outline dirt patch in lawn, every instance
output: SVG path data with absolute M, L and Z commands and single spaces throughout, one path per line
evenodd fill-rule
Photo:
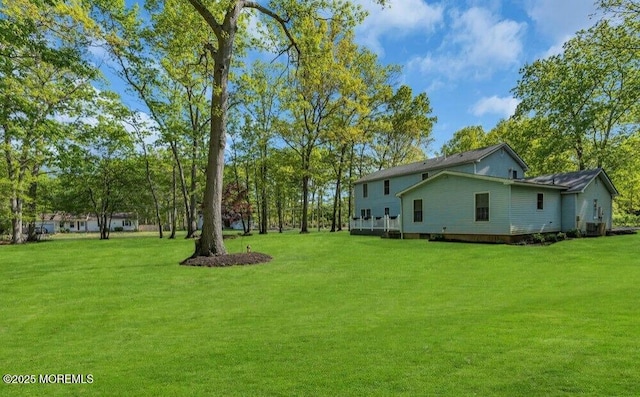
M 186 259 L 179 264 L 186 266 L 213 267 L 222 267 L 261 264 L 269 262 L 272 258 L 271 256 L 257 252 L 250 252 L 246 253 L 236 253 L 223 255 L 209 256 L 199 256 Z

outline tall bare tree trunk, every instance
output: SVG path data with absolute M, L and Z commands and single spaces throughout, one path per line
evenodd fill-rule
M 337 174 L 333 206 L 332 221 L 330 232 L 334 232 L 341 229 L 341 218 L 338 212 L 339 207 L 339 203 L 341 199 L 341 185 L 343 169 L 344 159 L 347 147 L 347 145 L 345 144 L 341 146 L 340 157 L 336 174 Z
M 282 190 L 279 184 L 277 184 L 276 187 L 276 208 L 278 220 L 278 227 L 279 233 L 283 233 L 284 220 L 283 207 L 284 207 L 282 194 Z
M 309 184 L 309 176 L 307 175 L 307 171 L 302 171 L 306 173 L 302 176 L 302 201 L 301 224 L 301 228 L 300 233 L 308 233 L 308 218 Z
M 23 204 L 21 199 L 17 197 L 17 192 L 11 199 L 12 225 L 12 244 L 20 244 L 24 242 L 23 236 L 22 223 L 22 206 Z
M 190 208 L 186 215 L 187 215 L 187 234 L 186 238 L 192 238 L 194 234 L 197 230 L 197 197 L 196 195 L 198 166 L 197 165 L 197 152 L 198 150 L 197 143 L 194 139 L 192 157 L 191 171 L 190 200 Z
M 156 221 L 158 228 L 159 234 L 159 238 L 163 239 L 163 228 L 162 221 L 160 213 L 160 208 L 155 187 L 151 175 L 150 164 L 147 151 L 146 144 L 142 138 L 140 138 L 140 142 L 143 150 L 143 154 L 145 163 L 145 173 L 147 182 L 153 199 Z
M 27 241 L 30 242 L 37 241 L 38 237 L 36 234 L 37 205 L 38 203 L 38 184 L 37 179 L 31 182 L 29 189 L 29 195 L 30 201 L 27 205 L 28 209 L 27 212 L 28 220 L 29 220 L 27 232 Z M 36 164 L 34 167 L 32 175 L 36 176 L 39 172 L 39 168 Z
M 260 230 L 260 234 L 267 234 L 268 230 L 268 212 L 267 189 L 267 145 L 265 144 L 262 148 L 262 157 L 260 167 L 260 182 L 261 186 L 260 195 L 260 219 L 261 223 Z
M 228 82 L 235 32 L 236 14 L 231 18 L 225 18 L 224 34 L 216 35 L 218 39 L 218 46 L 216 50 L 211 47 L 210 51 L 214 59 L 214 88 L 212 92 L 211 109 L 211 124 L 206 173 L 206 180 L 203 204 L 203 221 L 202 234 L 196 245 L 194 256 L 202 256 L 223 255 L 227 253 L 223 240 L 221 207 L 222 201 L 224 162 L 224 154 L 226 143 L 226 131 L 228 99 Z M 233 29 L 227 24 L 234 23 Z M 228 21 L 233 18 L 233 22 Z
M 177 188 L 176 173 L 176 168 L 174 164 L 172 171 L 172 202 L 171 209 L 172 207 L 170 218 L 171 226 L 171 230 L 170 239 L 175 239 L 176 235 L 177 223 L 177 196 L 176 192 Z

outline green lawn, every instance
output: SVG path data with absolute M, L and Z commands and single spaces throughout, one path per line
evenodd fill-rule
M 509 246 L 393 240 L 325 233 L 250 236 L 226 241 L 230 252 L 242 252 L 246 245 L 275 257 L 269 264 L 228 268 L 195 268 L 176 265 L 191 253 L 194 242 L 161 240 L 153 237 L 117 238 L 108 241 L 64 239 L 23 246 L 0 246 L 0 367 L 3 374 L 92 374 L 93 384 L 0 385 L 0 395 L 103 395 L 107 396 L 294 395 L 359 395 L 544 396 L 567 395 L 637 395 L 640 387 L 640 235 L 571 240 L 548 246 Z

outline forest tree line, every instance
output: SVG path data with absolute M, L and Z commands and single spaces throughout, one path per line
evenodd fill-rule
M 112 213 L 133 212 L 141 221 L 159 225 L 159 236 L 175 237 L 176 230 L 185 229 L 188 238 L 196 235 L 209 168 L 208 148 L 215 143 L 225 151 L 221 210 L 224 223 L 243 219 L 247 233 L 250 221 L 260 234 L 294 227 L 304 233 L 316 227 L 342 231 L 352 215 L 352 182 L 373 171 L 423 159 L 429 150 L 445 155 L 507 141 L 528 164 L 530 176 L 596 167 L 604 167 L 620 192 L 615 207 L 617 218 L 640 216 L 640 2 L 633 0 L 598 0 L 604 17 L 566 43 L 562 53 L 524 65 L 512 92 L 520 102 L 515 115 L 486 132 L 481 126 L 464 127 L 439 149 L 432 147 L 432 129 L 437 120 L 426 93 L 417 93 L 398 82 L 402 67 L 382 64 L 374 53 L 354 42 L 354 29 L 366 16 L 354 3 L 333 1 L 281 2 L 240 14 L 229 81 L 227 104 L 222 112 L 213 106 L 222 84 L 216 80 L 220 41 L 207 18 L 230 16 L 233 3 L 174 0 L 147 0 L 142 9 L 111 1 L 16 0 L 0 6 L 0 227 L 16 244 L 35 237 L 39 219 L 54 212 L 89 214 L 101 220 L 103 229 Z M 111 89 L 102 71 L 107 67 L 143 106 L 145 110 L 133 109 Z M 211 142 L 213 121 L 224 123 L 229 138 Z

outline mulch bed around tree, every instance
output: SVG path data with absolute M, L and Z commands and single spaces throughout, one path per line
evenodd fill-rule
M 179 264 L 187 266 L 212 267 L 223 267 L 243 265 L 249 265 L 265 263 L 269 262 L 272 258 L 271 256 L 257 252 L 250 252 L 248 253 L 237 253 L 213 256 L 200 256 L 186 259 Z

